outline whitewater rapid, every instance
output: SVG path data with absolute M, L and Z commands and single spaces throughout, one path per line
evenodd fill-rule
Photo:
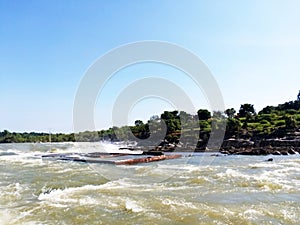
M 50 143 L 46 144 L 8 144 L 0 145 L 0 224 L 99 224 L 299 224 L 300 212 L 300 155 L 282 156 L 213 156 L 208 153 L 198 153 L 191 157 L 143 164 L 131 166 L 119 166 L 103 164 L 92 164 L 65 161 L 45 160 L 41 156 L 46 153 L 70 153 L 95 152 L 99 150 L 110 151 L 118 150 L 120 146 L 110 143 Z M 271 157 L 273 161 L 266 161 Z

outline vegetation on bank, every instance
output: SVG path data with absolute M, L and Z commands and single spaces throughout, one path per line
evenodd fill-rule
M 232 108 L 225 110 L 225 112 L 211 112 L 205 109 L 199 109 L 197 115 L 191 115 L 182 111 L 165 111 L 159 116 L 153 116 L 145 123 L 140 120 L 135 121 L 135 125 L 131 126 L 114 127 L 107 130 L 95 131 L 87 131 L 76 134 L 73 133 L 69 134 L 58 133 L 49 135 L 49 133 L 20 133 L 10 132 L 6 130 L 0 132 L 0 143 L 44 142 L 72 142 L 76 141 L 85 142 L 89 142 L 105 140 L 111 141 L 132 140 L 129 130 L 133 132 L 134 136 L 142 140 L 147 139 L 151 135 L 158 135 L 161 131 L 162 124 L 165 124 L 166 132 L 165 140 L 171 143 L 178 143 L 181 135 L 184 133 L 186 137 L 191 140 L 199 140 L 197 146 L 201 148 L 206 145 L 211 133 L 212 127 L 214 125 L 214 131 L 218 131 L 224 125 L 223 121 L 226 120 L 226 127 L 225 138 L 263 139 L 272 138 L 281 138 L 287 136 L 289 133 L 297 131 L 300 126 L 300 99 L 284 103 L 277 106 L 267 106 L 257 113 L 253 104 L 242 104 L 238 111 Z

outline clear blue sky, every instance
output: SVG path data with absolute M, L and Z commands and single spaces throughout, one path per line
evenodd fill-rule
M 198 0 L 192 1 L 149 1 L 84 1 L 50 0 L 22 1 L 0 0 L 0 130 L 21 131 L 37 131 L 72 132 L 72 114 L 74 98 L 80 81 L 88 67 L 100 56 L 115 47 L 131 42 L 145 40 L 160 40 L 175 43 L 190 50 L 199 56 L 208 66 L 217 80 L 223 94 L 226 108 L 234 107 L 237 111 L 241 103 L 252 103 L 257 110 L 267 105 L 274 105 L 295 99 L 300 88 L 300 1 L 259 0 L 239 1 L 202 1 Z M 109 111 L 115 96 L 107 94 L 104 104 L 97 104 L 95 111 L 96 113 L 97 129 L 110 127 Z M 161 106 L 159 99 L 150 108 L 151 100 L 147 100 L 134 108 L 130 119 L 146 119 L 152 114 L 168 108 Z M 119 81 L 116 77 L 107 88 L 107 93 L 117 93 Z M 195 99 L 196 107 L 205 107 L 204 103 L 191 91 L 190 95 Z M 147 76 L 147 66 L 143 68 L 128 69 L 127 74 L 133 73 L 139 70 Z M 165 71 L 166 78 L 181 77 L 176 71 Z M 150 67 L 148 73 L 163 73 L 164 68 Z M 189 89 L 189 81 L 180 81 L 183 88 Z M 140 74 L 135 74 L 135 80 Z

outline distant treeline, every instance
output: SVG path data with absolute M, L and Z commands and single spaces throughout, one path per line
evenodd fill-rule
M 215 126 L 214 131 L 219 129 L 224 124 L 223 121 L 226 121 L 226 127 L 225 138 L 229 138 L 233 137 L 238 138 L 280 138 L 285 136 L 289 133 L 297 130 L 300 126 L 300 100 L 283 103 L 277 106 L 267 106 L 257 113 L 253 104 L 242 104 L 237 112 L 234 108 L 230 108 L 222 112 L 211 112 L 205 109 L 198 110 L 197 115 L 191 115 L 183 111 L 165 111 L 159 116 L 153 116 L 145 123 L 140 120 L 136 120 L 133 126 L 114 127 L 107 130 L 95 131 L 87 131 L 76 134 L 72 133 L 68 134 L 59 133 L 55 134 L 43 133 L 20 133 L 10 132 L 6 130 L 0 132 L 0 143 L 44 142 L 72 142 L 76 141 L 83 142 L 92 142 L 104 140 L 115 141 L 130 140 L 129 128 L 134 136 L 140 139 L 146 139 L 151 135 L 159 132 L 161 127 L 161 123 L 164 122 L 166 126 L 166 133 L 165 140 L 171 143 L 178 143 L 182 132 L 186 134 L 190 134 L 190 138 L 198 140 L 198 147 L 202 147 L 206 145 L 212 129 L 212 124 Z M 186 124 L 183 126 L 182 123 L 189 123 L 189 121 L 197 121 L 197 126 Z M 181 127 L 190 127 L 190 129 L 183 130 Z M 151 128 L 152 134 L 150 134 L 149 125 Z
M 34 132 L 26 133 L 28 132 L 20 133 L 12 132 L 12 133 L 6 130 L 2 131 L 4 132 L 0 132 L 0 143 L 15 143 L 34 142 L 51 142 L 49 141 L 56 142 L 70 142 L 75 141 L 74 136 L 74 134 L 61 134 L 63 133 L 53 134 L 49 135 L 49 133 L 38 133 Z

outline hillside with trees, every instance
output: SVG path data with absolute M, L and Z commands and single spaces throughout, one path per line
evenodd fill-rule
M 223 112 L 211 112 L 206 109 L 199 109 L 196 115 L 191 115 L 182 111 L 165 111 L 159 116 L 152 116 L 146 123 L 140 120 L 136 120 L 133 126 L 114 127 L 107 130 L 95 131 L 87 131 L 75 134 L 64 134 L 60 133 L 56 134 L 40 133 L 20 133 L 10 132 L 6 130 L 0 132 L 0 143 L 44 142 L 72 142 L 76 141 L 81 142 L 112 141 L 122 141 L 147 140 L 148 137 L 156 135 L 161 138 L 162 127 L 166 127 L 166 134 L 160 145 L 161 147 L 166 149 L 166 144 L 173 147 L 187 146 L 186 143 L 179 143 L 181 135 L 184 133 L 186 142 L 198 140 L 197 145 L 197 150 L 205 150 L 209 138 L 212 130 L 212 125 L 216 131 L 222 126 L 222 122 L 226 120 L 226 131 L 222 148 L 228 151 L 238 148 L 257 147 L 276 147 L 276 141 L 292 140 L 296 139 L 298 140 L 300 124 L 300 92 L 297 100 L 284 103 L 277 106 L 267 106 L 258 112 L 256 112 L 254 105 L 248 103 L 242 104 L 237 112 L 234 108 L 227 109 Z M 298 142 L 291 144 L 287 144 L 287 146 L 298 147 Z M 156 146 L 151 146 L 153 143 L 149 142 L 148 145 L 155 148 Z M 144 145 L 148 142 L 143 141 Z

